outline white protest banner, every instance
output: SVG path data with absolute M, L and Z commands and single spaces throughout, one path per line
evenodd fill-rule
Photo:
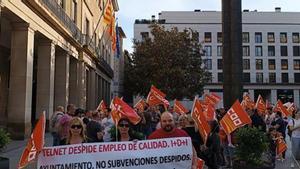
M 116 169 L 120 168 L 125 169 L 152 169 L 156 168 L 163 169 L 190 169 L 192 165 L 192 145 L 190 137 L 180 137 L 178 138 L 174 138 L 151 140 L 124 142 L 94 143 L 89 143 L 52 147 L 45 147 L 40 154 L 38 160 L 38 169 L 97 169 L 112 168 Z

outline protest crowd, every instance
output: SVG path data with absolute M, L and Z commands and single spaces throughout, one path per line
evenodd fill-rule
M 244 94 L 242 102 L 236 101 L 229 110 L 222 108 L 215 108 L 222 98 L 214 93 L 208 93 L 204 95 L 202 100 L 196 97 L 191 111 L 187 109 L 176 99 L 172 107 L 165 98 L 166 95 L 156 88 L 152 86 L 147 99 L 142 99 L 132 108 L 121 99 L 117 97 L 113 99 L 109 108 L 102 100 L 96 110 L 84 110 L 75 106 L 77 105 L 69 104 L 64 112 L 64 107 L 58 106 L 56 110 L 53 114 L 50 121 L 51 132 L 53 136 L 53 146 L 68 145 L 85 143 L 116 142 L 146 140 L 165 138 L 184 137 L 190 137 L 193 145 L 193 168 L 200 168 L 198 158 L 210 169 L 227 168 L 232 168 L 235 155 L 235 150 L 238 145 L 236 138 L 236 132 L 241 128 L 249 127 L 258 129 L 266 135 L 268 139 L 268 153 L 275 168 L 275 160 L 285 160 L 285 154 L 287 147 L 284 140 L 291 139 L 292 147 L 292 154 L 296 159 L 300 160 L 300 113 L 293 103 L 282 104 L 280 100 L 274 105 L 267 101 L 265 102 L 261 96 L 254 102 L 247 93 Z

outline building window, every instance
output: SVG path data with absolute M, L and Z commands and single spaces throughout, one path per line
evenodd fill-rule
M 250 53 L 249 46 L 243 46 L 243 56 L 250 56 Z
M 294 73 L 294 79 L 295 83 L 300 83 L 300 73 Z
M 243 43 L 249 43 L 249 32 L 243 32 L 242 35 L 242 39 Z
M 293 46 L 293 56 L 300 56 L 300 46 Z
M 77 24 L 77 4 L 76 0 L 72 0 L 72 7 L 71 18 L 75 24 L 76 22 Z
M 280 46 L 281 54 L 281 56 L 288 56 L 288 53 L 287 46 Z
M 204 46 L 205 56 L 211 56 L 212 54 L 211 46 Z
M 222 46 L 217 46 L 217 56 L 222 56 L 222 52 L 223 48 Z
M 204 35 L 204 39 L 205 37 L 204 41 L 207 43 L 211 43 L 212 41 L 211 32 L 205 32 Z
M 243 59 L 243 69 L 246 70 L 250 70 L 250 59 Z
M 262 33 L 260 32 L 255 32 L 255 43 L 262 43 Z
M 199 32 L 193 32 L 192 34 L 192 38 L 196 40 L 196 42 L 199 42 Z
M 223 73 L 218 73 L 218 82 L 221 83 L 223 82 Z
M 256 82 L 259 83 L 263 83 L 263 73 L 256 73 Z
M 143 41 L 149 38 L 149 32 L 142 32 L 140 33 L 142 37 L 142 39 Z
M 280 35 L 280 43 L 287 43 L 287 33 L 285 33 L 281 32 Z
M 224 69 L 223 68 L 223 63 L 222 59 L 218 59 L 217 62 L 217 68 L 220 70 Z
M 222 43 L 223 42 L 222 33 L 223 32 L 217 32 L 217 43 Z
M 282 73 L 282 83 L 289 83 L 288 73 Z
M 88 37 L 90 34 L 90 24 L 88 19 L 86 17 L 85 24 L 85 32 Z
M 292 33 L 292 39 L 293 43 L 300 43 L 299 34 L 300 33 Z
M 281 70 L 288 70 L 288 60 L 286 59 L 282 59 L 281 62 Z
M 255 56 L 262 56 L 263 54 L 262 50 L 262 46 L 255 46 Z
M 268 39 L 268 43 L 274 43 L 275 41 L 275 36 L 274 32 L 268 32 L 267 36 L 268 35 L 267 37 Z
M 273 73 L 269 73 L 269 83 L 276 83 L 276 73 L 272 72 Z
M 243 73 L 243 82 L 246 83 L 250 83 L 250 73 Z
M 210 70 L 212 69 L 212 60 L 210 59 L 204 59 L 204 65 L 205 69 Z
M 268 56 L 275 56 L 275 46 L 268 46 Z
M 275 70 L 276 68 L 276 66 L 275 59 L 269 59 L 268 62 L 268 66 L 269 70 Z
M 263 60 L 261 59 L 256 59 L 256 70 L 262 70 L 263 68 Z
M 294 60 L 294 70 L 300 70 L 300 60 Z

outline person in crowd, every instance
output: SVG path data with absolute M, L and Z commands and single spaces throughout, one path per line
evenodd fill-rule
M 276 154 L 276 145 L 277 147 L 276 142 L 277 132 L 275 128 L 274 127 L 270 127 L 268 131 L 267 135 L 269 146 L 269 151 L 271 158 L 273 167 L 275 168 Z
M 189 122 L 188 121 L 188 116 L 185 114 L 183 114 L 179 116 L 178 121 L 178 128 L 183 129 L 187 127 L 185 126 L 187 126 Z
M 274 121 L 270 124 L 276 129 L 276 131 L 280 133 L 284 140 L 285 142 L 286 134 L 286 128 L 287 126 L 285 122 L 282 117 L 282 113 L 278 111 L 277 113 L 276 111 L 276 116 Z M 285 150 L 282 154 L 282 160 L 285 160 L 285 155 L 286 151 Z
M 66 140 L 68 136 L 68 132 L 70 125 L 69 127 L 69 123 L 74 115 L 75 115 L 76 106 L 73 104 L 69 104 L 67 107 L 67 112 L 60 118 L 58 126 L 58 131 L 60 139 L 60 145 L 64 145 L 66 142 Z
M 152 130 L 150 131 L 155 131 L 158 123 L 159 123 L 160 117 L 160 112 L 157 106 L 150 106 L 151 122 L 151 128 Z
M 58 128 L 59 130 L 59 123 L 60 119 L 64 114 L 64 107 L 62 106 L 58 106 L 56 109 L 56 110 L 51 117 L 50 123 L 51 127 L 51 133 L 53 137 L 53 146 L 58 146 L 60 142 L 60 138 Z
M 270 108 L 267 108 L 265 118 L 264 120 L 266 124 L 266 128 L 268 131 L 271 126 L 271 124 L 274 120 L 276 115 L 274 112 L 273 114 L 272 107 L 268 107 Z
M 141 127 L 141 132 L 145 134 L 146 138 L 147 137 L 151 134 L 153 130 L 152 129 L 152 108 L 149 108 L 151 107 L 147 104 L 145 107 L 145 111 L 144 109 L 143 114 L 145 121 L 144 125 L 142 122 Z
M 231 134 L 225 134 L 226 137 L 222 141 L 223 152 L 225 157 L 226 162 L 226 166 L 227 168 L 231 168 L 233 163 L 234 154 L 236 142 L 235 136 L 236 134 L 236 132 L 232 132 Z
M 300 160 L 300 112 L 299 110 L 296 114 L 295 112 L 294 118 L 292 118 L 289 122 L 288 126 L 290 131 L 291 131 L 291 142 L 292 148 L 291 146 L 292 153 L 297 160 Z
M 214 120 L 209 122 L 211 130 L 211 131 L 207 140 L 206 145 L 207 151 L 205 160 L 205 164 L 207 165 L 209 169 L 217 169 L 219 168 L 221 163 L 220 146 L 220 141 L 219 130 L 220 130 L 218 122 Z
M 127 141 L 142 140 L 144 136 L 139 136 L 137 132 L 133 130 L 133 126 L 131 122 L 126 118 L 121 118 L 118 123 L 117 128 L 117 140 L 115 136 L 113 140 L 114 141 Z M 112 132 L 111 134 L 113 134 Z
M 71 104 L 67 105 L 67 110 L 66 114 L 72 117 L 75 116 L 76 106 L 74 104 Z
M 109 132 L 114 125 L 113 118 L 112 120 L 111 114 L 111 110 L 110 108 L 106 108 L 104 112 L 105 113 L 105 117 L 102 121 L 101 123 L 104 129 L 103 141 L 106 142 L 108 142 L 112 140 L 110 132 Z
M 252 124 L 250 124 L 254 127 L 255 127 L 261 131 L 266 132 L 266 125 L 264 121 L 264 120 L 261 115 L 260 116 L 257 109 L 255 109 L 254 108 L 253 113 L 251 116 Z
M 100 120 L 100 116 L 97 110 L 92 113 L 92 119 L 88 122 L 86 126 L 87 140 L 89 142 L 103 142 L 103 133 L 101 125 L 99 121 Z
M 199 132 L 194 123 L 194 119 L 193 121 L 192 117 L 190 113 L 186 115 L 187 119 L 186 122 L 185 127 L 181 128 L 183 130 L 190 136 L 192 141 L 193 147 L 194 147 L 198 157 L 202 156 L 201 155 L 201 151 L 200 147 L 204 144 L 203 141 L 202 137 L 201 137 Z
M 176 128 L 173 116 L 171 113 L 166 111 L 167 112 L 162 113 L 160 120 L 161 128 L 156 130 L 153 133 L 152 132 L 148 138 L 149 139 L 159 139 L 164 138 L 183 137 L 189 137 L 189 136 L 184 130 Z M 197 154 L 194 148 L 193 149 L 193 163 L 192 168 L 197 168 Z
M 76 144 L 85 143 L 86 141 L 86 137 L 84 125 L 82 121 L 79 117 L 73 117 L 70 122 L 70 126 L 68 132 L 68 136 L 65 143 L 67 145 L 72 144 Z

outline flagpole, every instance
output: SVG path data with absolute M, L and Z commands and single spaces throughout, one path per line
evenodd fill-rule
M 94 37 L 96 31 L 99 25 L 101 20 L 104 15 L 104 13 L 108 3 L 110 0 L 107 0 L 105 5 L 104 6 L 102 13 L 103 14 L 101 14 L 95 29 L 94 30 L 91 38 L 88 44 L 89 46 L 92 41 Z

